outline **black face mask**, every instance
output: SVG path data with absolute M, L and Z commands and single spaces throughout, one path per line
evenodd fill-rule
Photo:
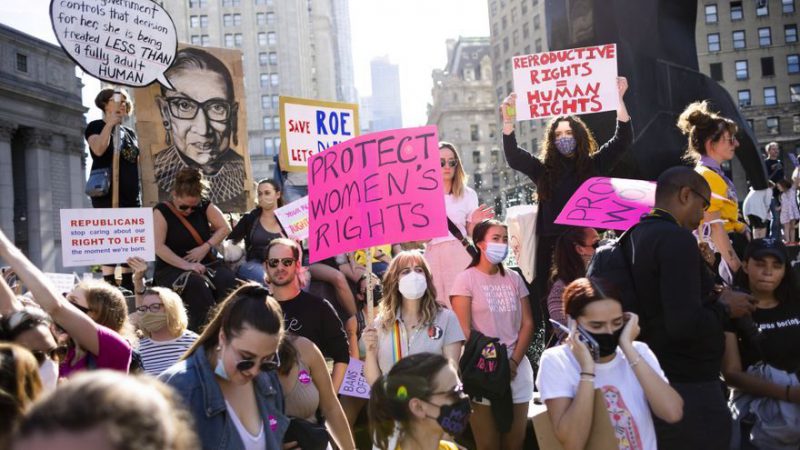
M 440 413 L 435 419 L 442 429 L 447 433 L 453 436 L 458 436 L 466 429 L 472 410 L 469 398 L 465 397 L 458 400 L 453 404 L 440 406 Z
M 585 331 L 597 341 L 599 350 L 599 356 L 604 357 L 609 356 L 615 353 L 618 346 L 619 340 L 624 327 L 623 327 L 610 334 L 605 333 L 601 334 L 597 334 Z

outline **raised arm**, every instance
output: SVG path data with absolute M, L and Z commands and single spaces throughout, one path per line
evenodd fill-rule
M 0 279 L 0 315 L 8 315 L 14 312 L 22 310 L 23 306 L 16 296 L 11 288 L 7 283 L 5 277 L 5 273 Z
M 97 334 L 97 326 L 93 320 L 74 306 L 61 295 L 49 279 L 8 239 L 4 233 L 0 230 L 0 257 L 9 264 L 33 294 L 34 301 L 42 307 L 60 327 L 64 329 L 77 344 L 88 352 L 97 355 L 99 351 L 99 344 Z
M 503 101 L 500 107 L 500 111 L 503 121 L 503 148 L 506 159 L 510 167 L 526 175 L 536 184 L 545 170 L 542 162 L 527 151 L 518 146 L 514 132 L 515 120 L 515 114 L 509 113 L 515 109 L 516 94 L 512 93 Z M 537 149 L 530 149 L 534 151 Z

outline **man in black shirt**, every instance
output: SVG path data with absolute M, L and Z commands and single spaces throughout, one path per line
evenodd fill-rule
M 643 218 L 631 233 L 630 255 L 641 329 L 640 337 L 655 353 L 670 383 L 684 399 L 684 414 L 681 422 L 670 425 L 655 419 L 659 449 L 727 449 L 731 430 L 731 420 L 719 380 L 724 343 L 723 324 L 730 318 L 749 314 L 754 308 L 752 297 L 728 290 L 716 295 L 713 275 L 702 259 L 697 242 L 691 230 L 696 229 L 710 203 L 710 189 L 703 177 L 688 167 L 672 167 L 659 176 L 654 211 Z
M 301 290 L 297 273 L 301 266 L 300 249 L 297 243 L 288 239 L 281 238 L 271 241 L 266 250 L 267 258 L 265 262 L 267 275 L 273 296 L 278 300 L 283 312 L 286 331 L 309 339 L 320 349 L 324 356 L 332 358 L 334 362 L 332 381 L 337 392 L 342 382 L 349 360 L 348 342 L 342 323 L 332 305 L 326 300 Z

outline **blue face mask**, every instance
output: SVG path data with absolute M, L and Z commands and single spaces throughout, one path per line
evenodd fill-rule
M 570 156 L 575 153 L 577 143 L 574 137 L 570 136 L 565 136 L 567 137 L 562 137 L 555 140 L 555 145 L 558 151 L 564 156 Z
M 224 362 L 222 356 L 222 350 L 220 349 L 218 353 L 218 357 L 216 366 L 213 372 L 220 378 L 227 381 L 230 381 L 230 378 L 227 373 L 224 366 Z
M 506 259 L 509 251 L 509 247 L 507 244 L 492 242 L 488 242 L 486 248 L 486 256 L 488 261 L 493 264 L 498 264 L 502 262 Z

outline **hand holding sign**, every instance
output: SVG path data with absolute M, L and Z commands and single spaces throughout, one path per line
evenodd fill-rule
M 68 55 L 85 71 L 91 75 L 107 82 L 135 87 L 147 85 L 157 80 L 167 87 L 172 88 L 163 74 L 173 61 L 177 48 L 177 38 L 175 26 L 167 12 L 152 0 L 129 0 L 113 2 L 106 0 L 92 0 L 72 1 L 52 0 L 50 6 L 51 23 L 57 39 Z

